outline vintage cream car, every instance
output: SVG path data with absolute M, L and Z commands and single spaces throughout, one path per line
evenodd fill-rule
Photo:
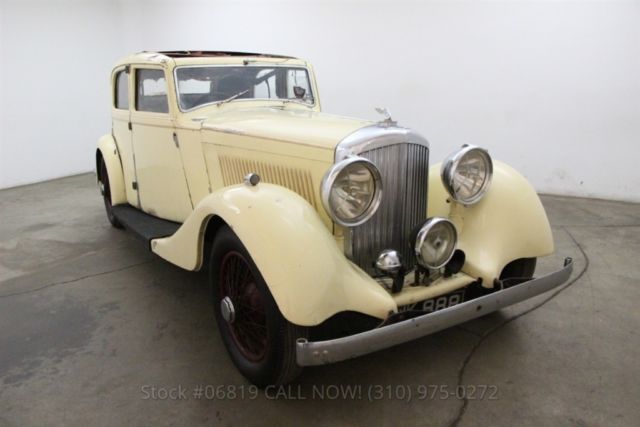
M 194 271 L 207 268 L 217 326 L 234 364 L 247 379 L 260 386 L 290 382 L 304 366 L 329 363 L 351 358 L 417 338 L 469 320 L 552 289 L 567 280 L 573 267 L 568 257 L 560 270 L 534 280 L 535 259 L 553 253 L 553 238 L 543 206 L 531 185 L 512 168 L 491 158 L 486 150 L 465 144 L 441 164 L 430 165 L 429 145 L 423 137 L 387 118 L 374 122 L 321 113 L 319 92 L 311 65 L 304 60 L 279 55 L 201 51 L 137 53 L 119 62 L 112 71 L 112 133 L 100 138 L 96 154 L 97 176 L 109 221 L 142 237 L 152 252 L 181 268 Z

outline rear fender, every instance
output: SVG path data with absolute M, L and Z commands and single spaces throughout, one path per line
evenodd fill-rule
M 111 201 L 113 206 L 127 202 L 124 183 L 124 179 L 121 161 L 114 138 L 110 135 L 105 135 L 99 139 L 96 155 L 96 166 L 98 179 L 100 179 L 99 159 L 100 155 L 104 160 L 109 178 Z

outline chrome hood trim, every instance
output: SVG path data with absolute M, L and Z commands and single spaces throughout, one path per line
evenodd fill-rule
M 337 162 L 351 155 L 357 155 L 363 152 L 386 146 L 405 143 L 414 144 L 418 144 L 428 148 L 429 144 L 427 140 L 419 134 L 411 129 L 397 126 L 389 126 L 379 123 L 360 128 L 345 137 L 336 147 L 335 160 Z

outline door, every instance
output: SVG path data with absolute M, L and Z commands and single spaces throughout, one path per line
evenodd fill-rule
M 132 132 L 138 193 L 142 210 L 154 216 L 182 223 L 193 210 L 173 122 L 171 118 L 167 92 L 167 80 L 163 68 L 135 67 L 135 104 L 131 114 Z
M 122 164 L 125 184 L 125 192 L 128 203 L 135 207 L 139 207 L 139 201 L 137 192 L 135 189 L 136 175 L 132 142 L 132 137 L 130 127 L 130 104 L 132 99 L 131 92 L 131 83 L 129 67 L 122 67 L 115 70 L 112 77 L 113 96 L 112 111 L 112 128 L 113 134 Z

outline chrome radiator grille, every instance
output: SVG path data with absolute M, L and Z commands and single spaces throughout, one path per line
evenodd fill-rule
M 375 215 L 366 223 L 350 230 L 351 260 L 372 276 L 378 275 L 373 265 L 378 254 L 385 249 L 394 249 L 401 253 L 404 264 L 408 270 L 415 266 L 416 260 L 411 239 L 413 230 L 426 219 L 428 175 L 428 147 L 418 144 L 401 143 L 382 147 L 360 153 L 360 155 L 372 161 L 379 169 L 382 177 L 383 193 L 381 205 Z

